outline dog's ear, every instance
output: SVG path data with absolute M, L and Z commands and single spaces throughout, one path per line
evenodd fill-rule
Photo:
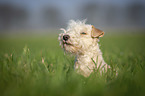
M 91 35 L 93 38 L 103 37 L 104 33 L 102 30 L 95 28 L 92 24 L 92 28 Z

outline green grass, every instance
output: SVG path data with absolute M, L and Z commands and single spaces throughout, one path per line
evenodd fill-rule
M 11 38 L 1 38 L 0 41 L 0 96 L 42 96 L 102 96 L 145 96 L 145 34 L 129 34 L 127 35 L 107 35 L 100 39 L 100 47 L 103 53 L 103 56 L 105 60 L 111 67 L 106 74 L 101 75 L 97 72 L 94 72 L 90 77 L 86 78 L 75 73 L 73 68 L 74 62 L 74 57 L 67 54 L 65 56 L 63 51 L 60 47 L 56 35 L 50 36 L 46 36 L 42 38 Z M 116 76 L 114 70 L 118 70 L 118 76 Z

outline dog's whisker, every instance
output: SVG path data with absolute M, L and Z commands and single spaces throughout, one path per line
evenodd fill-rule
M 66 30 L 64 28 L 60 28 L 60 30 L 64 31 L 65 34 L 66 32 Z

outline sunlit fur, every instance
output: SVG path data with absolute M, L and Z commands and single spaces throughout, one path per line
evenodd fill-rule
M 101 66 L 101 71 L 103 72 L 107 70 L 107 65 L 104 61 L 103 57 L 102 56 L 102 52 L 100 51 L 98 43 L 99 39 L 97 38 L 92 38 L 91 33 L 92 29 L 92 25 L 88 24 L 85 24 L 85 22 L 86 20 L 81 21 L 77 20 L 79 21 L 70 20 L 66 29 L 66 30 L 62 28 L 63 33 L 60 33 L 58 38 L 60 42 L 61 47 L 67 52 L 68 52 L 72 53 L 76 55 L 75 66 L 75 68 L 76 72 L 86 77 L 88 77 L 93 71 L 95 67 L 93 60 L 96 62 L 97 66 L 96 67 L 98 68 L 100 64 Z M 69 35 L 70 37 L 67 42 L 71 44 L 70 45 L 64 44 L 63 41 L 63 36 L 65 35 Z M 87 34 L 84 34 L 85 33 Z

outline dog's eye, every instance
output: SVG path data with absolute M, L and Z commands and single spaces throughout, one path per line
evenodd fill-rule
M 87 33 L 83 32 L 80 34 L 87 35 L 85 34 Z

